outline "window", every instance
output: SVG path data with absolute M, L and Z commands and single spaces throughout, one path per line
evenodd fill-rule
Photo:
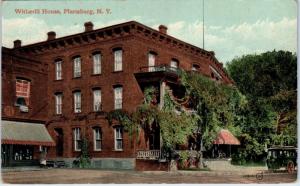
M 96 111 L 101 111 L 101 90 L 99 89 L 95 90 L 93 90 L 93 110 Z
M 61 80 L 62 78 L 62 61 L 59 61 L 55 62 L 55 68 L 56 76 L 56 80 Z
M 101 54 L 99 53 L 95 53 L 97 54 L 93 54 L 93 74 L 101 74 Z
M 211 77 L 217 80 L 218 82 L 218 80 L 222 80 L 222 76 L 220 74 L 214 67 L 210 66 L 209 65 L 211 72 Z
M 102 137 L 101 128 L 98 127 L 93 129 L 94 137 L 94 150 L 96 151 L 100 151 L 102 147 Z
M 114 71 L 122 71 L 122 50 L 120 49 L 118 49 L 114 51 Z
M 55 104 L 56 114 L 62 114 L 62 94 L 60 93 L 58 94 L 56 94 L 55 97 Z
M 122 109 L 122 87 L 115 87 L 114 90 L 114 109 Z
M 74 112 L 76 113 L 80 113 L 81 111 L 81 92 L 79 91 L 75 92 L 74 93 Z
M 29 105 L 30 91 L 30 81 L 22 79 L 16 79 L 16 106 L 27 106 Z
M 74 146 L 74 150 L 77 151 L 81 151 L 81 139 L 80 128 L 74 128 L 73 131 Z
M 155 60 L 156 56 L 154 53 L 148 53 L 148 68 L 149 66 L 148 71 L 151 72 L 155 71 L 155 66 L 154 68 L 155 64 Z
M 191 70 L 196 72 L 200 70 L 200 66 L 196 64 L 194 64 L 193 63 L 192 68 Z
M 115 130 L 115 150 L 123 150 L 123 131 L 121 127 L 116 127 Z
M 73 59 L 74 65 L 74 77 L 76 78 L 77 77 L 81 77 L 81 58 L 80 57 L 76 57 Z
M 173 59 L 172 59 L 170 64 L 171 70 L 177 70 L 179 63 L 177 60 Z

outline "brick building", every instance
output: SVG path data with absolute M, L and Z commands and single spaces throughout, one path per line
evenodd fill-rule
M 143 140 L 138 144 L 130 141 L 128 135 L 116 121 L 111 125 L 107 122 L 106 113 L 115 109 L 122 109 L 132 113 L 144 100 L 143 92 L 144 88 L 150 85 L 156 86 L 160 91 L 159 104 L 163 104 L 161 98 L 166 86 L 172 87 L 177 81 L 176 69 L 180 68 L 188 71 L 192 70 L 227 84 L 232 84 L 231 80 L 223 69 L 222 65 L 215 57 L 213 52 L 209 52 L 168 35 L 166 27 L 162 25 L 156 30 L 134 21 L 124 23 L 94 30 L 91 22 L 84 23 L 84 32 L 56 39 L 56 32 L 48 32 L 47 40 L 38 43 L 22 46 L 19 40 L 15 41 L 13 49 L 2 48 L 2 69 L 2 115 L 4 119 L 21 118 L 31 120 L 39 120 L 44 123 L 56 145 L 48 148 L 47 159 L 60 159 L 66 161 L 69 166 L 80 154 L 81 148 L 80 144 L 85 137 L 89 144 L 89 153 L 92 159 L 92 166 L 103 168 L 139 169 L 146 162 L 136 160 L 137 154 L 151 150 L 159 150 L 159 134 L 156 134 L 152 141 Z M 14 89 L 19 77 L 31 82 L 30 93 L 30 100 L 24 99 L 23 104 L 29 108 L 27 112 L 20 112 L 20 106 L 16 106 L 18 92 Z M 10 68 L 19 69 L 20 75 L 11 75 Z

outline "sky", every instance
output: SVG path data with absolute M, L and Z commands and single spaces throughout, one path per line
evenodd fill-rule
M 46 40 L 48 31 L 55 31 L 57 37 L 83 32 L 84 26 L 84 22 L 91 21 L 94 23 L 94 29 L 100 28 L 123 22 L 134 20 L 151 27 L 157 29 L 160 24 L 165 24 L 168 28 L 168 34 L 182 40 L 202 48 L 203 44 L 203 21 L 203 17 L 202 0 L 96 0 L 66 1 L 62 0 L 58 1 L 54 0 L 50 1 L 3 1 L 2 12 L 2 45 L 11 48 L 14 40 L 18 39 L 22 40 L 22 45 L 24 45 Z M 214 51 L 218 60 L 224 63 L 230 61 L 234 58 L 247 54 L 257 54 L 268 51 L 274 50 L 287 50 L 293 52 L 297 52 L 297 7 L 296 0 L 204 0 L 204 30 L 205 50 Z M 62 14 L 17 14 L 15 9 L 37 9 L 60 10 Z M 87 14 L 63 14 L 63 9 L 80 10 L 78 9 L 91 10 L 101 9 L 104 11 L 109 8 L 110 13 L 98 14 L 91 15 Z

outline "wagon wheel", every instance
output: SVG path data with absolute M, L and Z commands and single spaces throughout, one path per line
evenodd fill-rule
M 295 167 L 293 161 L 288 161 L 287 165 L 287 169 L 288 173 L 293 173 L 295 169 Z

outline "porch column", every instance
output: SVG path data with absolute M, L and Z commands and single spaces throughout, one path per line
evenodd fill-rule
M 161 81 L 160 84 L 160 101 L 159 108 L 161 111 L 164 105 L 164 99 L 165 91 L 166 83 L 165 81 Z M 160 152 L 161 154 L 162 145 L 163 145 L 162 140 L 161 133 L 160 136 Z M 163 155 L 159 155 L 161 156 Z
M 160 86 L 160 103 L 159 108 L 162 109 L 164 105 L 164 101 L 165 89 L 166 85 L 165 81 L 161 81 Z

